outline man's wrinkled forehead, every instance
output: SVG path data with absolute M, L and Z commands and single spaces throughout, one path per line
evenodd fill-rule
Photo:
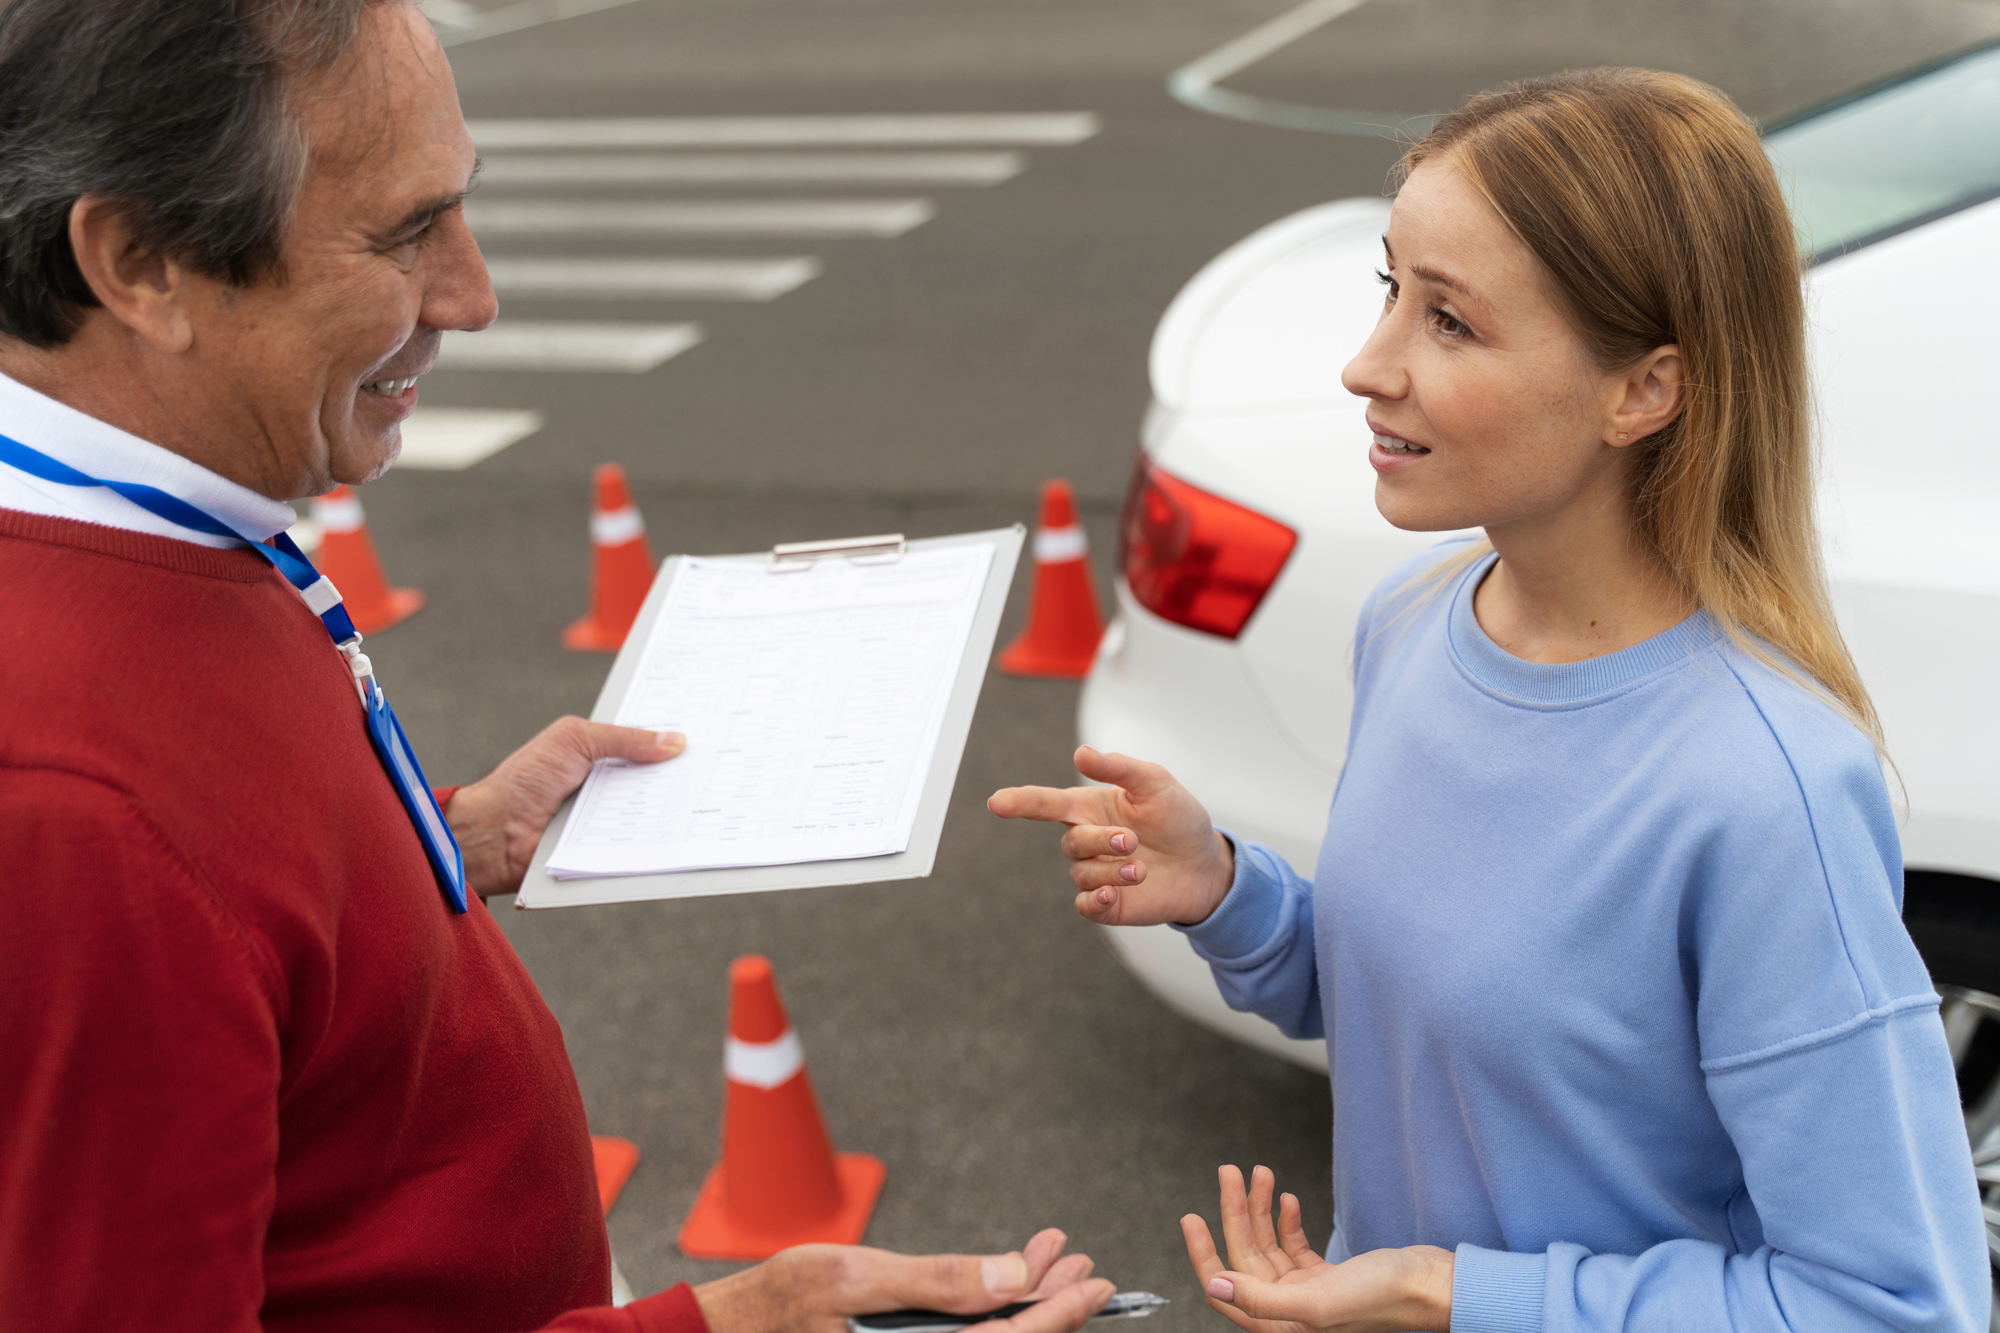
M 294 91 L 295 112 L 310 149 L 309 175 L 341 178 L 351 187 L 393 191 L 406 179 L 417 192 L 436 191 L 444 178 L 463 191 L 473 169 L 473 151 L 460 111 L 448 63 L 428 24 L 413 4 L 394 2 L 368 6 L 353 44 L 333 66 L 302 81 Z

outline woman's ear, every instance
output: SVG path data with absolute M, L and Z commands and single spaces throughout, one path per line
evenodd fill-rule
M 1684 365 L 1678 345 L 1670 344 L 1656 349 L 1638 362 L 1621 378 L 1619 389 L 1620 399 L 1606 428 L 1605 441 L 1616 448 L 1636 443 L 1659 431 L 1676 419 L 1684 404 Z
M 84 195 L 70 208 L 68 234 L 80 274 L 106 311 L 158 350 L 169 353 L 185 352 L 193 342 L 193 329 L 184 300 L 189 273 L 181 264 L 140 247 L 131 231 L 127 210 L 116 201 L 99 195 Z

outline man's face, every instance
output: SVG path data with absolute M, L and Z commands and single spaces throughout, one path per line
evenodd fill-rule
M 411 3 L 370 5 L 354 44 L 335 69 L 300 91 L 299 115 L 311 146 L 310 164 L 283 249 L 283 276 L 243 289 L 200 282 L 191 294 L 196 353 L 226 401 L 217 405 L 228 427 L 260 440 L 262 489 L 282 499 L 322 493 L 337 483 L 360 484 L 386 471 L 401 449 L 400 424 L 417 405 L 416 379 L 433 367 L 443 330 L 482 329 L 496 317 L 498 303 L 460 206 L 476 161 L 447 63 L 427 22 Z

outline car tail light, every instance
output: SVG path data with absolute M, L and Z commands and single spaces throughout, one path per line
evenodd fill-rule
M 1240 633 L 1277 578 L 1298 540 L 1294 530 L 1267 516 L 1197 488 L 1158 467 L 1142 452 L 1127 496 L 1121 522 L 1121 569 L 1134 598 L 1151 612 L 1177 624 L 1232 639 Z

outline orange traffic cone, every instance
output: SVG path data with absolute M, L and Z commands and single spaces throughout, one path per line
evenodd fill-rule
M 1009 674 L 1077 679 L 1087 676 L 1103 631 L 1092 580 L 1085 532 L 1077 518 L 1072 487 L 1058 478 L 1043 484 L 1039 525 L 1033 539 L 1035 576 L 1027 628 L 1000 654 L 999 668 Z
M 761 1260 L 791 1246 L 810 1242 L 857 1243 L 864 1233 L 887 1172 L 875 1156 L 833 1153 L 806 1070 L 802 1050 L 777 994 L 769 960 L 750 954 L 731 963 L 732 1013 L 725 1063 L 727 1083 L 721 1162 L 710 1172 L 677 1240 L 682 1253 L 697 1258 Z
M 630 496 L 623 468 L 606 462 L 594 470 L 594 500 L 590 523 L 594 555 L 591 611 L 564 630 L 562 644 L 571 650 L 614 652 L 621 647 L 650 589 L 657 568 L 644 533 L 644 523 Z
M 311 501 L 311 514 L 322 534 L 313 564 L 340 590 L 347 613 L 360 633 L 370 635 L 403 621 L 424 605 L 424 594 L 417 589 L 389 587 L 367 528 L 361 503 L 350 487 L 341 484 L 328 494 Z
M 595 1172 L 603 1211 L 608 1214 L 641 1158 L 637 1144 L 625 1138 L 592 1135 L 591 1139 Z

